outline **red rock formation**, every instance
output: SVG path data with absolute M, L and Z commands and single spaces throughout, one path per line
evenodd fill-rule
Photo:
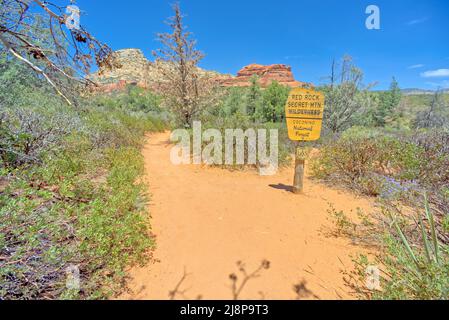
M 148 61 L 141 50 L 137 49 L 124 49 L 115 52 L 117 66 L 111 69 L 101 69 L 97 72 L 91 75 L 90 79 L 98 85 L 90 89 L 94 92 L 106 92 L 123 91 L 129 84 L 144 88 L 154 88 L 157 83 L 163 79 L 163 75 L 160 71 L 161 68 L 171 68 L 170 64 L 161 65 Z M 293 76 L 290 65 L 276 64 L 267 66 L 256 64 L 252 64 L 241 69 L 235 77 L 230 75 L 222 75 L 218 73 L 199 69 L 201 75 L 213 78 L 219 85 L 226 87 L 231 87 L 235 86 L 242 87 L 247 87 L 251 85 L 251 78 L 255 75 L 259 77 L 258 82 L 263 87 L 267 87 L 274 81 L 292 87 L 300 87 L 305 85 L 305 83 L 296 81 Z
M 105 84 L 95 84 L 97 85 L 91 87 L 91 90 L 94 92 L 109 93 L 117 91 L 122 91 L 126 88 L 127 84 L 126 80 L 119 80 L 118 82 Z
M 255 75 L 259 77 L 259 84 L 263 87 L 269 86 L 273 81 L 277 81 L 278 83 L 292 87 L 300 87 L 305 85 L 305 83 L 297 81 L 294 78 L 290 66 L 280 64 L 276 64 L 268 66 L 265 66 L 257 64 L 252 64 L 245 67 L 239 71 L 236 77 L 221 77 L 217 79 L 220 84 L 227 87 L 237 86 L 242 87 L 250 86 L 251 82 L 251 78 Z
M 94 93 L 106 93 L 121 92 L 125 90 L 128 86 L 135 86 L 144 89 L 149 89 L 149 87 L 144 83 L 140 82 L 138 83 L 125 80 L 121 79 L 116 82 L 106 83 L 95 83 L 88 88 L 89 92 Z

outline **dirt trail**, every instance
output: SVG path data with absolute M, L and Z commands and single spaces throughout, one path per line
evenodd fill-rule
M 120 298 L 127 299 L 168 299 L 169 292 L 174 289 L 182 277 L 185 268 L 189 274 L 179 289 L 186 294 L 177 298 L 232 299 L 230 273 L 240 274 L 235 262 L 243 260 L 249 272 L 255 269 L 264 258 L 271 262 L 271 269 L 263 271 L 262 276 L 249 282 L 239 298 L 244 299 L 292 299 L 296 297 L 293 286 L 304 281 L 310 293 L 309 298 L 331 299 L 352 298 L 343 282 L 341 270 L 351 267 L 350 255 L 361 251 L 348 241 L 327 235 L 332 225 L 328 218 L 329 203 L 333 203 L 336 208 L 348 212 L 359 207 L 368 211 L 372 204 L 368 200 L 318 184 L 306 179 L 304 195 L 294 195 L 285 189 L 292 183 L 293 168 L 288 168 L 271 177 L 263 177 L 254 172 L 232 172 L 216 168 L 193 166 L 173 166 L 169 158 L 171 145 L 168 144 L 169 133 L 148 135 L 148 143 L 143 151 L 149 187 L 152 198 L 150 209 L 152 229 L 157 238 L 157 246 L 152 261 L 143 268 L 135 268 L 131 270 L 130 292 Z

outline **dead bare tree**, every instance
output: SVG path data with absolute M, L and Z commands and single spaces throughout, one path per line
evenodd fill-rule
M 75 28 L 66 26 L 71 17 L 65 12 L 68 7 L 47 1 L 33 0 L 0 0 L 0 47 L 10 55 L 25 64 L 38 74 L 43 77 L 68 104 L 73 104 L 64 92 L 64 83 L 61 79 L 86 84 L 90 82 L 85 78 L 93 64 L 104 68 L 113 67 L 113 51 L 106 45 L 101 43 L 80 25 Z M 43 35 L 47 35 L 45 39 L 41 39 Z
M 191 39 L 191 33 L 185 30 L 188 28 L 184 25 L 183 18 L 179 4 L 177 3 L 172 6 L 175 15 L 166 22 L 173 32 L 169 33 L 162 33 L 158 34 L 158 38 L 162 45 L 162 48 L 152 52 L 156 59 L 155 65 L 162 76 L 158 84 L 159 90 L 162 94 L 167 107 L 175 113 L 183 125 L 190 127 L 195 117 L 207 106 L 215 99 L 213 93 L 217 83 L 205 72 L 198 68 L 198 63 L 203 59 L 204 54 L 195 48 L 197 40 Z
M 333 133 L 338 133 L 350 127 L 355 116 L 360 115 L 363 111 L 367 110 L 372 102 L 368 91 L 375 85 L 373 84 L 366 86 L 363 85 L 363 71 L 356 67 L 353 62 L 351 57 L 346 55 L 341 61 L 339 74 L 337 70 L 337 63 L 333 59 L 331 70 L 331 74 L 329 78 L 330 83 L 323 88 L 326 95 L 325 127 Z
M 419 112 L 415 120 L 414 126 L 419 129 L 442 128 L 449 128 L 449 117 L 446 111 L 444 110 L 448 110 L 449 106 L 445 105 L 445 103 L 441 89 L 438 89 L 435 93 L 430 104 L 430 106 L 426 111 Z

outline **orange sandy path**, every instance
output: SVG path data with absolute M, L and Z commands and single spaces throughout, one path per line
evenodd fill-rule
M 271 269 L 263 271 L 262 276 L 248 282 L 239 299 L 295 299 L 293 285 L 305 280 L 310 291 L 319 299 L 331 299 L 352 298 L 344 284 L 342 270 L 351 266 L 350 255 L 361 251 L 347 240 L 325 236 L 332 224 L 328 218 L 329 203 L 346 212 L 360 208 L 368 211 L 373 204 L 368 200 L 340 191 L 331 189 L 306 179 L 304 195 L 296 195 L 269 185 L 291 185 L 293 168 L 282 169 L 276 176 L 261 177 L 255 171 L 243 172 L 232 172 L 224 169 L 187 165 L 176 166 L 171 164 L 169 157 L 171 147 L 168 143 L 169 133 L 148 135 L 148 141 L 143 151 L 149 188 L 152 196 L 150 206 L 152 231 L 156 236 L 157 247 L 152 260 L 144 267 L 130 270 L 130 292 L 120 297 L 124 299 L 168 299 L 169 291 L 173 290 L 183 275 L 184 267 L 189 275 L 180 287 L 181 291 L 186 290 L 185 295 L 177 298 L 196 299 L 199 295 L 204 299 L 232 299 L 229 276 L 232 272 L 239 275 L 236 261 L 244 261 L 249 272 L 255 269 L 264 258 L 271 262 Z

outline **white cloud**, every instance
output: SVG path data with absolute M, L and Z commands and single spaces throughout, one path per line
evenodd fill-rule
M 444 80 L 440 82 L 428 82 L 426 83 L 432 86 L 437 88 L 441 88 L 445 89 L 449 88 L 449 80 Z
M 416 69 L 421 68 L 425 66 L 424 64 L 415 64 L 417 65 L 412 65 L 407 68 L 409 69 Z
M 438 77 L 449 77 L 449 69 L 440 69 L 436 70 L 432 70 L 421 73 L 421 77 L 427 78 Z
M 424 18 L 416 19 L 412 20 L 407 22 L 406 24 L 409 26 L 410 26 L 423 23 L 427 21 L 428 19 L 428 17 L 422 17 Z

